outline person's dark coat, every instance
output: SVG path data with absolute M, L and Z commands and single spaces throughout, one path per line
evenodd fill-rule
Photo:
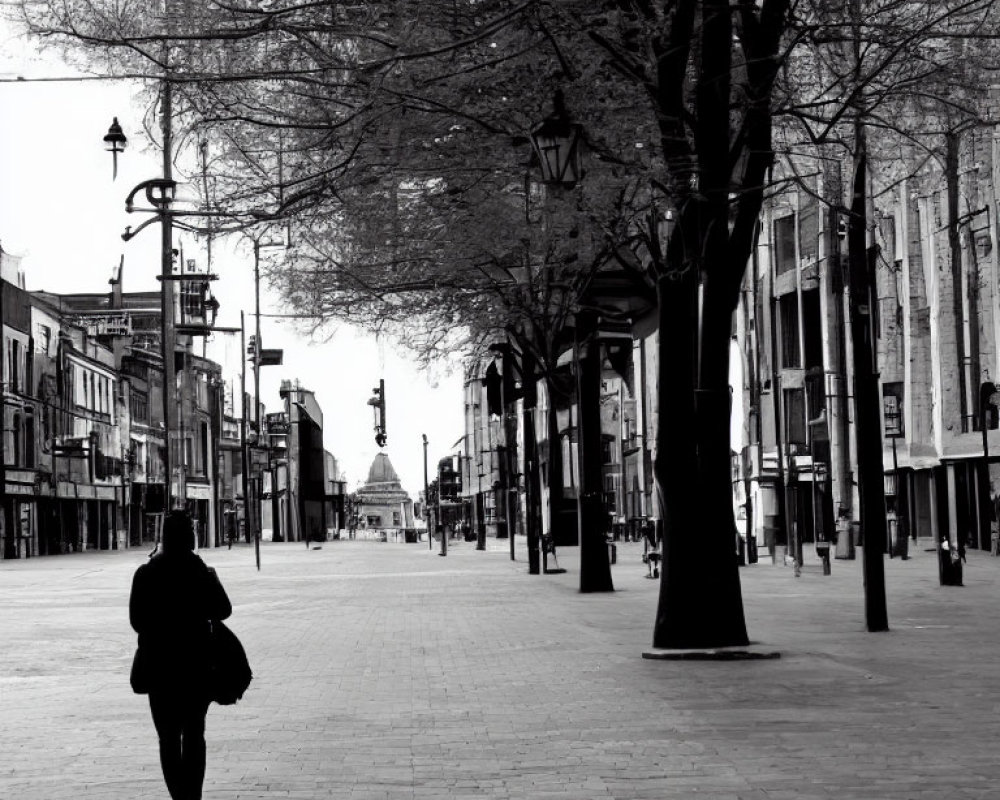
M 165 691 L 187 691 L 204 685 L 210 634 L 210 621 L 227 619 L 232 611 L 231 603 L 214 570 L 206 565 L 199 556 L 187 549 L 174 552 L 160 553 L 138 568 L 133 579 L 129 609 L 130 623 L 138 634 L 139 656 L 150 692 Z

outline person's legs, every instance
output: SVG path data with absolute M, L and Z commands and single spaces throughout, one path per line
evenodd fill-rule
M 186 800 L 201 800 L 206 764 L 205 721 L 210 700 L 203 697 L 185 699 L 183 706 L 182 734 L 183 748 L 183 768 L 184 784 L 187 790 Z
M 167 693 L 150 693 L 149 701 L 153 722 L 158 736 L 160 759 L 164 780 L 172 800 L 189 800 L 185 789 L 184 770 L 182 755 L 182 718 L 181 709 L 176 697 Z

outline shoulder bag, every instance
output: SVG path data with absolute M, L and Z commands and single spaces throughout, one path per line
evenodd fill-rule
M 209 696 L 213 701 L 222 705 L 232 705 L 242 698 L 252 679 L 252 673 L 245 650 L 237 636 L 221 621 L 214 619 L 211 623 L 208 676 Z

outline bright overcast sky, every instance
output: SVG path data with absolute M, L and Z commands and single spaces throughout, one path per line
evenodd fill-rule
M 159 231 L 155 224 L 126 244 L 119 238 L 127 225 L 137 227 L 145 217 L 124 213 L 124 198 L 137 182 L 162 174 L 159 152 L 144 139 L 142 86 L 117 82 L 27 82 L 0 82 L 0 241 L 5 251 L 22 257 L 28 288 L 62 292 L 105 292 L 114 268 L 124 256 L 124 285 L 126 292 L 157 289 Z M 262 318 L 263 347 L 285 349 L 284 366 L 261 368 L 261 395 L 269 411 L 281 410 L 278 388 L 282 379 L 298 380 L 314 392 L 323 410 L 326 448 L 335 455 L 351 489 L 364 479 L 378 449 L 373 440 L 371 408 L 365 403 L 380 378 L 385 378 L 389 431 L 387 453 L 413 499 L 423 486 L 423 434 L 428 435 L 431 472 L 437 459 L 452 452 L 463 431 L 462 375 L 457 362 L 448 376 L 444 364 L 435 377 L 416 371 L 406 353 L 342 326 L 329 341 L 315 340 L 289 322 Z M 249 330 L 253 325 L 253 268 L 251 247 L 235 241 L 213 247 L 212 271 L 220 276 L 213 289 L 221 304 L 218 325 L 238 327 L 241 308 Z M 72 75 L 51 56 L 38 58 L 0 22 L 0 78 Z M 111 155 L 103 149 L 102 138 L 116 115 L 129 139 L 129 149 L 120 157 L 117 181 L 112 181 Z M 238 382 L 239 344 L 217 334 L 209 353 L 225 363 Z M 181 233 L 174 239 L 184 250 L 184 257 L 205 264 L 204 246 Z M 280 312 L 274 297 L 262 286 L 262 315 Z M 248 372 L 247 387 L 252 393 L 252 377 Z

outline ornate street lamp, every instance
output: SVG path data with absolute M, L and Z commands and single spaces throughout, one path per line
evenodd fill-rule
M 163 404 L 165 447 L 165 511 L 169 511 L 176 505 L 183 506 L 185 490 L 182 471 L 178 484 L 178 497 L 173 496 L 173 461 L 179 453 L 178 443 L 172 441 L 179 429 L 177 422 L 178 404 L 173 389 L 176 385 L 175 354 L 176 335 L 207 335 L 213 328 L 219 304 L 208 292 L 209 282 L 218 276 L 205 274 L 180 273 L 176 271 L 174 262 L 177 252 L 173 247 L 172 231 L 179 213 L 203 215 L 198 212 L 175 212 L 172 207 L 176 200 L 177 183 L 172 179 L 170 116 L 170 86 L 167 82 L 164 90 L 162 115 L 164 128 L 163 153 L 163 176 L 138 183 L 127 195 L 125 205 L 126 213 L 145 212 L 153 215 L 134 229 L 129 226 L 122 235 L 123 241 L 129 241 L 150 224 L 159 222 L 161 226 L 161 270 L 157 277 L 161 282 L 161 351 L 164 381 Z M 115 176 L 117 172 L 117 155 L 125 150 L 127 141 L 116 116 L 103 139 L 113 156 Z M 175 308 L 176 291 L 173 284 L 180 281 L 181 308 Z M 149 207 L 136 207 L 135 198 L 142 192 Z M 172 445 L 177 449 L 177 453 L 171 453 Z
M 103 139 L 106 144 L 106 149 L 112 153 L 113 163 L 113 181 L 117 176 L 117 156 L 126 149 L 128 140 L 115 116 L 112 123 Z
M 548 184 L 571 187 L 583 177 L 581 149 L 582 126 L 571 121 L 565 108 L 562 90 L 557 90 L 553 101 L 554 111 L 530 133 L 530 139 L 541 169 L 543 181 Z

